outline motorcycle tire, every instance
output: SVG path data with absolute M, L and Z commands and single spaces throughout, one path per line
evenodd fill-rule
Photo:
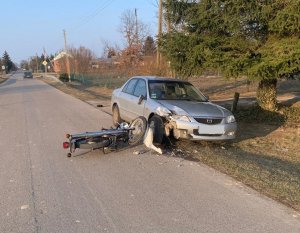
M 147 121 L 145 117 L 140 116 L 131 122 L 130 127 L 130 128 L 134 128 L 134 130 L 130 130 L 129 135 L 128 144 L 131 145 L 137 145 L 142 142 L 147 128 Z

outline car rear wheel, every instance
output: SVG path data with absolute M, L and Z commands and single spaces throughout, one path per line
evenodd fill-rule
M 164 123 L 162 118 L 156 114 L 149 119 L 149 127 L 152 127 L 153 129 L 153 143 L 160 144 L 162 143 L 165 135 Z
M 114 105 L 112 110 L 112 114 L 113 124 L 114 126 L 118 126 L 122 121 L 121 117 L 120 116 L 119 109 L 117 105 Z

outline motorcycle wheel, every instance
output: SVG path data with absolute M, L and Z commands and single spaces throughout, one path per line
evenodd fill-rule
M 147 128 L 147 121 L 145 117 L 140 116 L 131 122 L 130 127 L 130 128 L 134 128 L 134 130 L 130 130 L 129 135 L 129 139 L 128 141 L 129 145 L 136 145 L 142 142 L 143 139 Z

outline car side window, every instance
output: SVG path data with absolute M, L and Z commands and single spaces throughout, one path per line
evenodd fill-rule
M 138 97 L 142 95 L 145 97 L 147 97 L 146 83 L 145 81 L 140 79 L 135 87 L 135 89 L 133 94 Z
M 137 80 L 138 79 L 133 79 L 129 81 L 125 86 L 122 91 L 123 92 L 124 92 L 128 94 L 133 94 L 134 88 L 136 84 Z

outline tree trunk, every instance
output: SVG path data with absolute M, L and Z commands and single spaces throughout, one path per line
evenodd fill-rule
M 271 111 L 275 111 L 277 108 L 277 91 L 276 87 L 277 83 L 277 79 L 268 79 L 266 80 L 261 80 L 259 83 L 258 89 L 257 92 L 257 101 L 260 107 L 266 110 Z

